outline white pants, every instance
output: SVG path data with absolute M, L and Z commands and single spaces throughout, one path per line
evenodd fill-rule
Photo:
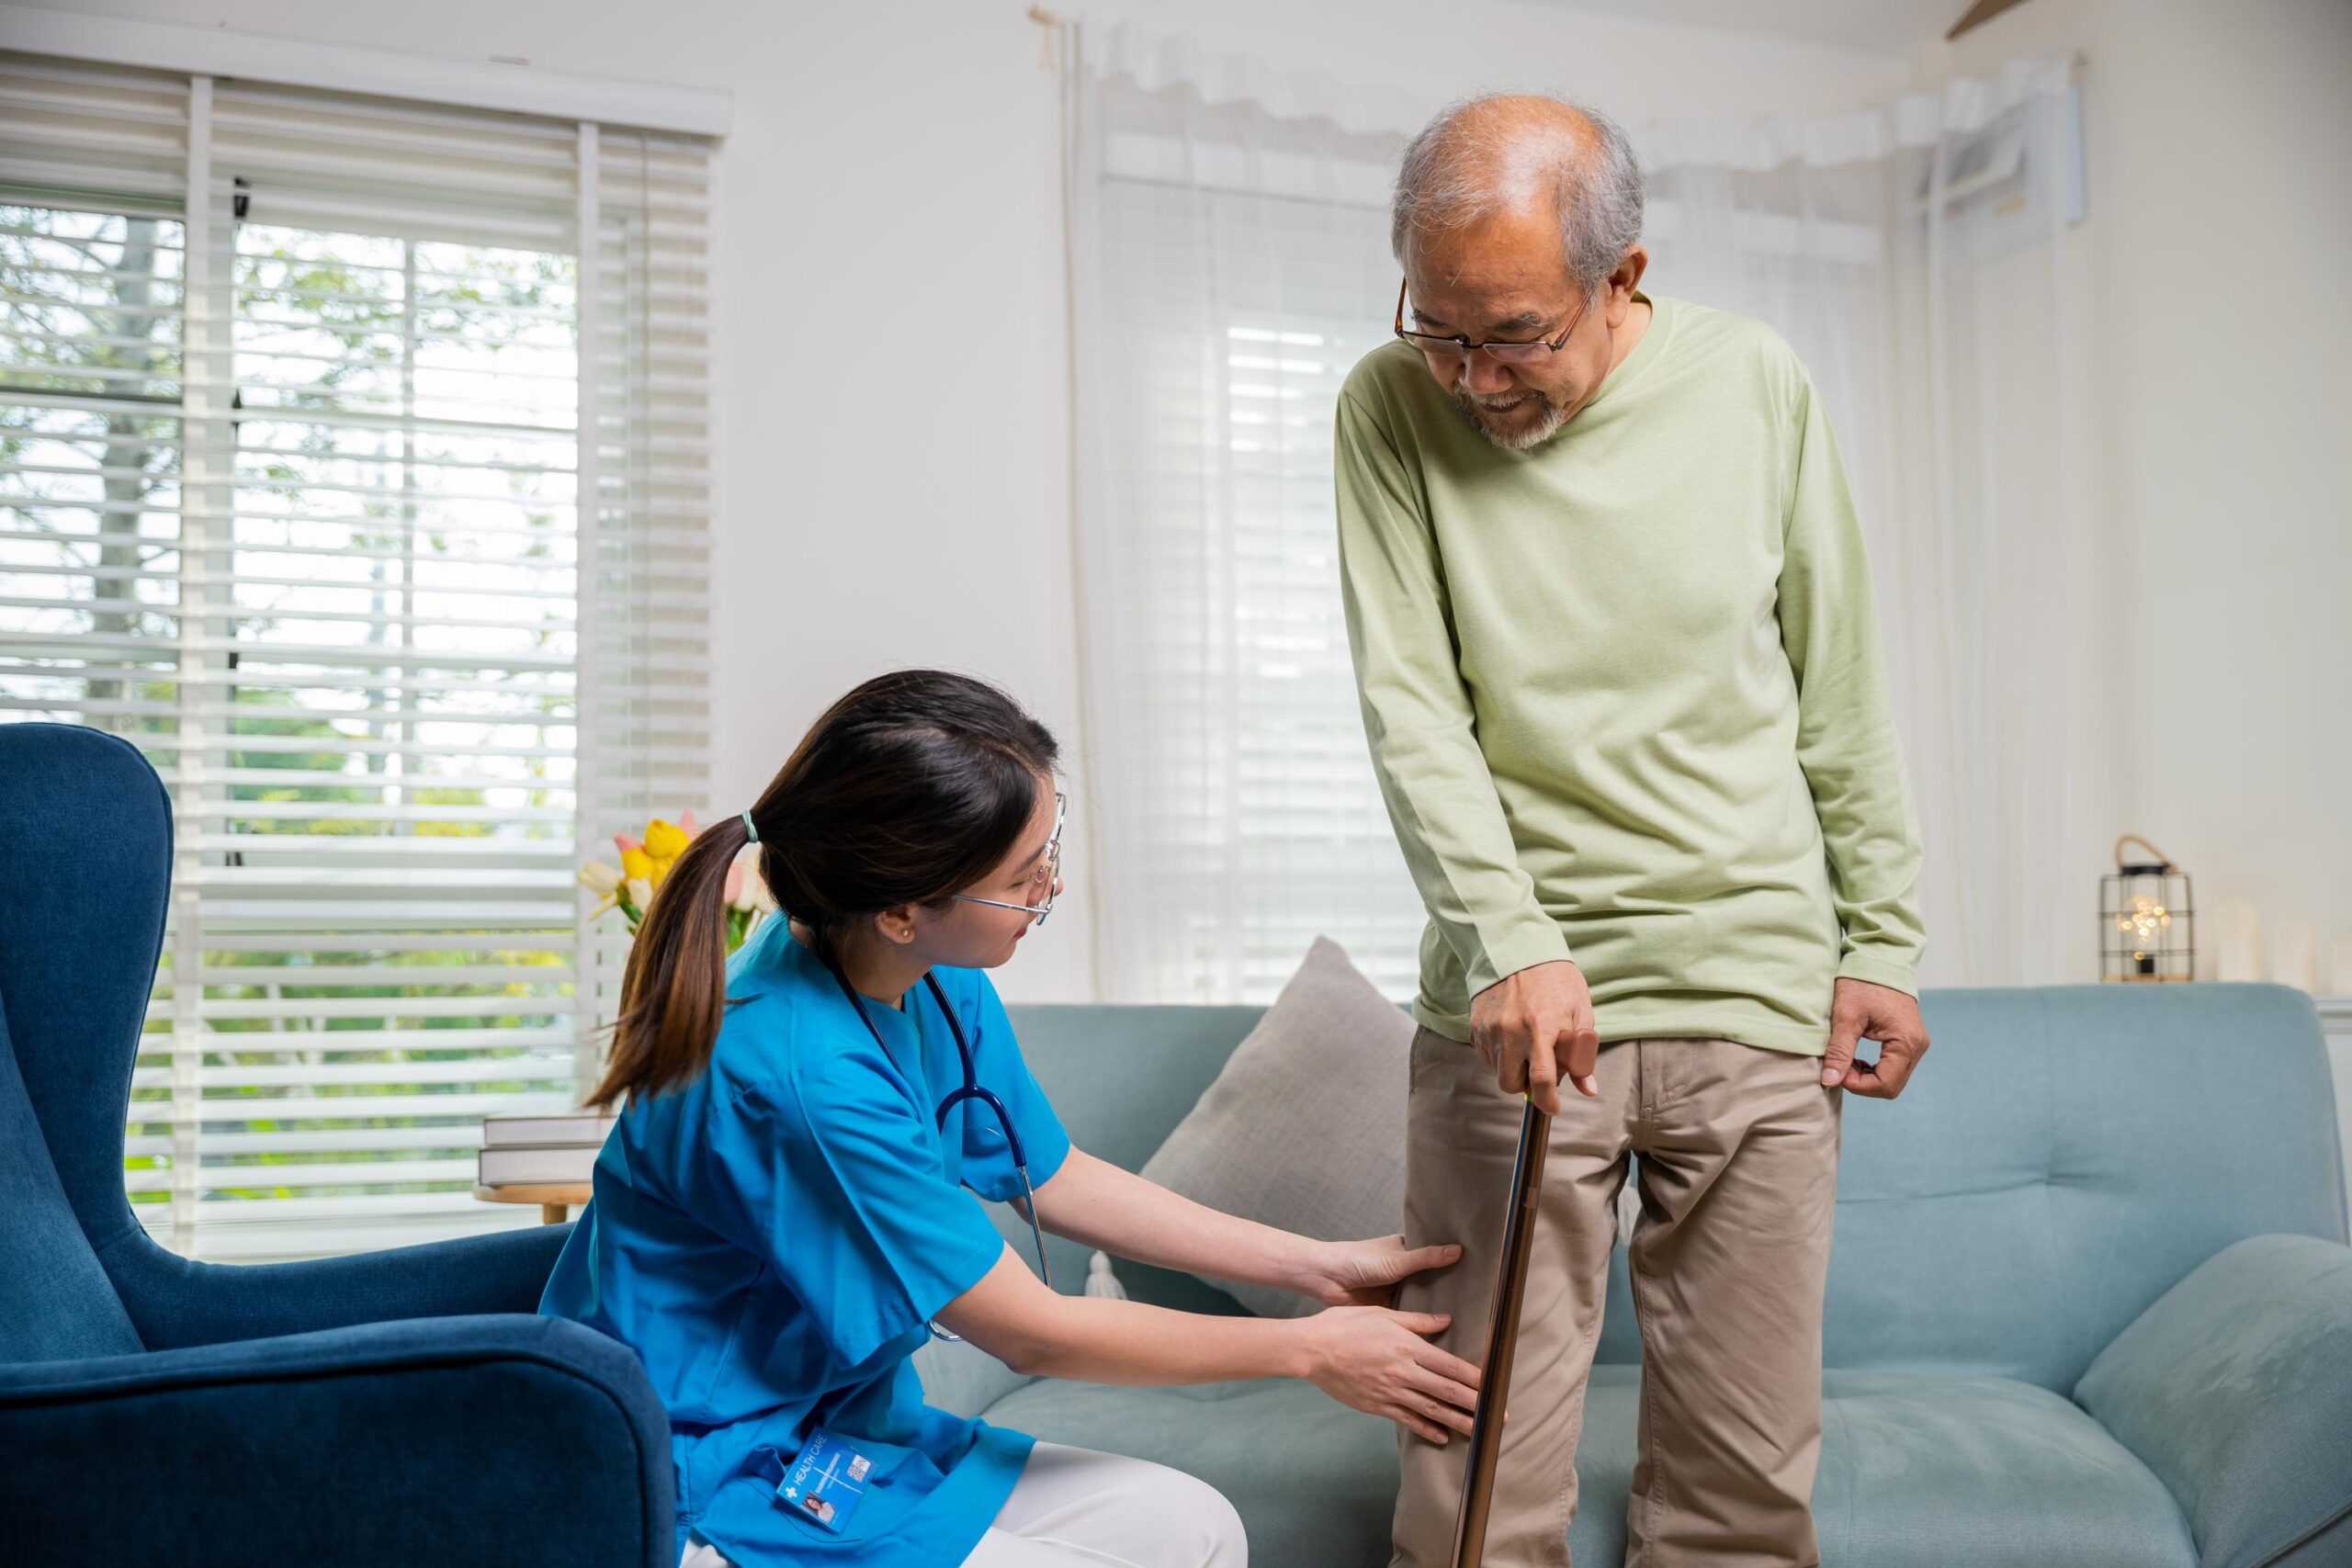
M 1228 1501 L 1212 1486 L 1188 1474 L 1153 1462 L 1038 1441 L 1017 1483 L 963 1568 L 1247 1568 L 1247 1543 L 1242 1523 Z M 714 1546 L 690 1542 L 679 1568 L 733 1568 Z

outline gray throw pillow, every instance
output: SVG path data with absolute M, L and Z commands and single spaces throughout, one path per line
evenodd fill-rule
M 1141 1170 L 1143 1177 L 1204 1205 L 1318 1239 L 1351 1240 L 1396 1234 L 1402 1227 L 1408 1057 L 1415 1024 L 1354 966 L 1339 944 L 1318 936 L 1304 963 L 1204 1095 Z M 1319 1311 L 1319 1303 L 1285 1291 L 1219 1280 L 1214 1282 L 1260 1315 L 1291 1317 Z

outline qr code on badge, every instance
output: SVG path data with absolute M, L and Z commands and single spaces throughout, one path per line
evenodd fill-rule
M 871 1470 L 871 1461 L 863 1455 L 856 1455 L 851 1459 L 847 1467 L 847 1477 L 853 1482 L 863 1481 Z

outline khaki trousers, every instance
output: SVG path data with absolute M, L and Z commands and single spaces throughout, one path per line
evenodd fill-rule
M 1640 1213 L 1631 1243 L 1631 1277 L 1645 1358 L 1638 1455 L 1630 1496 L 1628 1568 L 1809 1568 L 1819 1562 L 1810 1506 L 1821 1432 L 1822 1303 L 1832 1227 L 1842 1091 L 1820 1085 L 1820 1060 L 1707 1038 L 1653 1038 L 1609 1043 L 1599 1053 L 1597 1100 L 1563 1087 L 1563 1112 L 1554 1120 L 1485 1555 L 1491 1568 L 1566 1568 L 1587 1379 L 1600 1325 L 1618 1195 L 1638 1155 Z M 1482 1362 L 1522 1108 L 1471 1047 L 1422 1028 L 1412 1044 L 1407 1168 L 1406 1245 L 1458 1242 L 1465 1251 L 1454 1268 L 1408 1280 L 1397 1305 L 1453 1315 L 1439 1343 L 1464 1359 Z M 1459 1436 L 1442 1448 L 1403 1432 L 1393 1568 L 1448 1568 L 1466 1445 Z

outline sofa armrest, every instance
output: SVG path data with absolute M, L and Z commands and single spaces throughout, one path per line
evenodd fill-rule
M 0 1365 L 0 1517 L 8 1520 L 13 1562 L 164 1562 L 207 1568 L 268 1561 L 325 1564 L 558 1562 L 603 1568 L 673 1568 L 673 1482 L 667 1419 L 639 1365 L 627 1348 L 569 1320 L 503 1315 L 395 1322 L 242 1343 L 74 1361 Z
M 2272 1235 L 2243 1240 L 2215 1255 L 2158 1300 L 2098 1355 L 2074 1390 L 2075 1400 L 2159 1476 L 2183 1506 L 2205 1568 L 2245 1568 L 2295 1559 L 2281 1555 L 2352 1512 L 2352 1247 L 2306 1236 Z
M 526 1226 L 483 1235 L 293 1263 L 241 1265 L 210 1264 L 176 1256 L 133 1226 L 100 1249 L 100 1257 L 145 1345 L 156 1350 L 292 1335 L 391 1320 L 496 1314 L 534 1314 L 558 1256 L 573 1225 Z

